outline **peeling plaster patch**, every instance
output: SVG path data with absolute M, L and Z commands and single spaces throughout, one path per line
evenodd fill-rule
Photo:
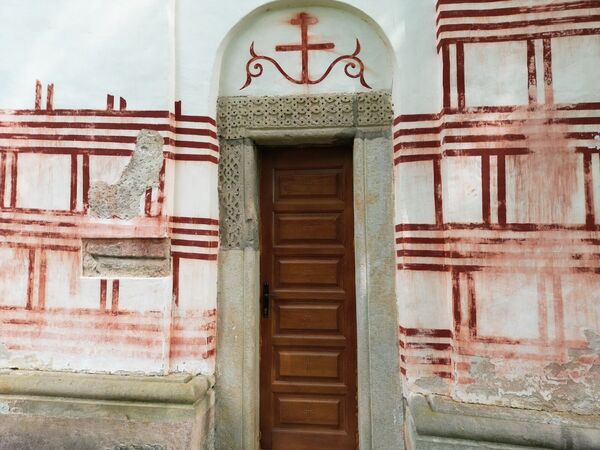
M 581 414 L 600 414 L 600 336 L 592 330 L 584 330 L 588 345 L 586 349 L 570 349 L 566 362 L 554 362 L 542 368 L 526 367 L 524 363 L 519 367 L 512 361 L 494 360 L 481 357 L 472 357 L 470 374 L 474 382 L 463 391 L 457 391 L 456 395 L 460 400 L 487 404 L 498 404 L 506 406 L 570 412 Z
M 10 411 L 10 406 L 8 403 L 4 402 L 0 402 L 0 415 L 4 414 L 8 414 L 12 411 Z
M 132 156 L 116 184 L 110 185 L 104 182 L 98 182 L 91 185 L 89 192 L 89 202 L 90 212 L 94 215 L 101 218 L 108 218 L 131 219 L 139 214 L 140 206 L 140 200 L 146 189 L 158 186 L 160 173 L 164 160 L 162 149 L 164 141 L 158 132 L 150 130 L 141 130 L 137 137 L 136 146 Z

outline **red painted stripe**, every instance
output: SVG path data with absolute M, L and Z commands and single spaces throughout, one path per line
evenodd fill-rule
M 545 94 L 545 103 L 550 104 L 554 103 L 553 85 L 552 72 L 552 60 L 551 39 L 543 39 L 543 56 L 544 72 Z
M 175 306 L 179 306 L 179 272 L 180 268 L 179 261 L 179 257 L 173 254 L 172 255 L 172 262 L 173 266 L 172 273 L 173 280 L 172 281 L 173 284 L 172 289 L 173 302 Z
M 407 122 L 431 121 L 440 119 L 441 116 L 443 116 L 443 112 L 439 113 L 429 114 L 407 114 L 399 115 L 394 119 L 393 124 L 394 126 L 400 124 L 398 123 Z
M 485 224 L 491 224 L 491 202 L 490 183 L 491 185 L 490 176 L 490 155 L 483 155 L 481 159 L 481 168 L 482 190 L 482 219 Z
M 600 116 L 596 117 L 585 117 L 557 118 L 547 119 L 543 118 L 537 119 L 503 119 L 491 121 L 489 120 L 476 120 L 464 121 L 446 122 L 437 127 L 419 128 L 402 129 L 394 131 L 394 138 L 398 138 L 404 136 L 417 136 L 425 134 L 438 134 L 444 130 L 451 129 L 491 128 L 494 127 L 504 127 L 514 125 L 518 126 L 526 123 L 539 123 L 540 125 L 555 124 L 584 125 L 600 125 Z
M 217 133 L 210 129 L 182 127 L 175 127 L 166 123 L 162 124 L 142 123 L 124 123 L 120 122 L 116 123 L 108 122 L 62 122 L 20 121 L 16 122 L 5 121 L 0 123 L 0 128 L 22 128 L 26 129 L 30 128 L 49 129 L 70 129 L 119 130 L 138 131 L 142 129 L 148 129 L 158 131 L 171 132 L 182 135 L 208 136 L 217 139 Z
M 178 234 L 195 235 L 199 235 L 218 236 L 219 234 L 218 230 L 201 230 L 182 228 L 171 228 L 171 234 Z
M 54 147 L 26 146 L 17 148 L 9 146 L 4 146 L 0 145 L 0 150 L 7 150 L 16 153 L 31 153 L 46 154 L 69 155 L 74 153 L 79 154 L 110 156 L 131 156 L 133 152 L 131 149 L 121 149 L 99 148 L 73 147 L 69 146 L 61 147 Z
M 583 153 L 584 177 L 585 198 L 586 220 L 586 226 L 593 230 L 595 223 L 594 192 L 593 191 L 592 162 L 592 155 L 589 153 Z
M 18 152 L 13 152 L 12 162 L 11 167 L 11 185 L 10 208 L 16 208 L 17 198 L 17 175 L 18 169 L 17 171 L 18 161 Z
M 398 143 L 394 145 L 394 152 L 404 149 L 427 148 L 433 147 L 434 148 L 440 146 L 440 140 L 429 140 L 431 141 L 426 141 L 404 142 Z
M 443 222 L 443 206 L 442 187 L 441 164 L 441 160 L 436 158 L 433 162 L 433 173 L 434 191 L 434 195 L 435 215 L 436 225 L 442 226 Z
M 70 189 L 70 210 L 75 211 L 77 207 L 77 195 L 78 179 L 77 160 L 78 156 L 75 154 L 71 154 L 71 166 Z
M 170 118 L 170 112 L 163 110 L 111 111 L 92 109 L 55 109 L 51 111 L 40 110 L 30 110 L 24 109 L 20 110 L 0 109 L 0 115 L 27 115 L 38 116 L 42 115 L 53 116 L 88 116 L 111 117 L 128 117 L 151 118 Z
M 112 285 L 111 313 L 116 314 L 118 313 L 119 305 L 119 297 L 120 281 L 118 280 L 113 280 Z
M 135 144 L 137 137 L 133 136 L 115 136 L 93 135 L 56 134 L 41 134 L 33 133 L 29 134 L 17 133 L 0 133 L 0 139 L 29 140 L 42 140 L 66 142 L 91 142 L 114 143 L 126 143 Z M 220 147 L 216 144 L 208 142 L 182 141 L 169 138 L 164 138 L 165 145 L 171 145 L 178 148 L 210 149 L 218 152 Z
M 507 0 L 437 0 L 436 5 L 436 9 L 443 5 L 462 4 L 468 3 L 477 4 L 483 4 L 501 2 Z
M 177 216 L 170 216 L 169 218 L 170 222 L 177 223 L 195 224 L 214 225 L 218 225 L 219 223 L 218 219 L 208 218 L 189 217 Z
M 31 310 L 33 305 L 34 276 L 35 264 L 36 250 L 31 248 L 30 247 L 28 255 L 28 276 L 27 295 L 26 310 Z
M 100 282 L 100 303 L 99 308 L 101 312 L 105 312 L 106 310 L 107 294 L 107 280 L 105 279 L 101 279 Z
M 497 213 L 499 224 L 503 225 L 507 225 L 507 216 L 506 193 L 506 157 L 503 155 L 497 155 L 497 181 L 498 211 Z
M 540 5 L 535 5 L 524 7 L 513 7 L 482 9 L 460 9 L 456 10 L 440 11 L 437 18 L 436 23 L 443 19 L 453 18 L 482 17 L 491 17 L 506 16 L 524 14 L 531 14 L 551 12 L 556 11 L 560 12 L 565 11 L 600 7 L 597 0 L 586 0 L 580 1 Z M 471 0 L 464 3 L 473 3 Z
M 527 137 L 523 134 L 502 134 L 498 135 L 470 135 L 448 136 L 444 136 L 442 143 L 469 143 L 509 141 L 510 142 L 522 140 L 526 140 Z
M 450 108 L 451 104 L 450 85 L 450 69 L 449 46 L 445 44 L 442 48 L 442 77 L 443 99 L 443 108 Z
M 145 199 L 144 212 L 146 216 L 151 216 L 152 200 L 152 188 L 147 188 L 145 192 Z
M 30 208 L 13 207 L 9 208 L 5 208 L 3 212 L 28 213 L 43 214 L 59 216 L 81 216 L 83 213 L 79 211 L 62 210 L 54 209 Z
M 405 264 L 398 264 L 397 266 L 398 270 L 430 271 L 443 272 L 450 272 L 448 271 L 460 272 L 479 271 L 483 269 L 483 266 L 477 265 L 460 265 L 454 264 L 450 265 L 442 264 L 433 264 L 411 263 L 407 263 Z
M 166 158 L 177 161 L 187 161 L 208 162 L 218 164 L 219 162 L 219 158 L 212 155 L 205 155 L 183 154 L 176 154 L 170 153 L 165 155 Z
M 54 84 L 48 84 L 47 88 L 46 109 L 47 111 L 51 111 L 53 109 L 54 91 Z
M 218 241 L 199 241 L 195 240 L 177 239 L 171 239 L 171 246 L 186 246 L 202 248 L 218 248 Z
M 157 198 L 157 207 L 156 216 L 162 216 L 162 210 L 164 201 L 165 193 L 165 182 L 166 164 L 166 160 L 163 161 L 159 175 L 159 182 Z
M 217 260 L 217 255 L 215 254 L 203 254 L 199 253 L 177 252 L 172 252 L 173 257 L 174 256 L 178 256 L 176 257 L 185 259 L 206 260 Z
M 528 101 L 530 105 L 535 105 L 537 102 L 537 72 L 536 65 L 535 48 L 535 44 L 533 40 L 527 40 L 527 57 L 528 79 Z
M 396 232 L 407 231 L 431 231 L 454 230 L 499 230 L 525 232 L 550 231 L 589 231 L 589 228 L 585 225 L 548 224 L 518 223 L 494 224 L 489 225 L 481 223 L 446 223 L 441 226 L 434 224 L 396 224 Z M 600 225 L 595 225 L 593 231 L 600 231 Z
M 537 32 L 524 33 L 490 36 L 475 36 L 469 35 L 456 38 L 441 38 L 438 44 L 438 50 L 445 46 L 457 43 L 457 42 L 470 43 L 499 42 L 516 41 L 534 39 L 549 39 L 559 37 L 594 35 L 600 34 L 600 28 L 577 28 L 573 29 L 564 29 L 559 31 Z
M 114 109 L 114 96 L 109 94 L 107 94 L 106 109 L 108 111 L 113 111 Z
M 458 111 L 464 111 L 466 106 L 465 91 L 464 59 L 464 45 L 461 41 L 456 44 L 457 84 L 458 106 Z
M 461 316 L 460 292 L 459 273 L 455 271 L 452 271 L 452 294 L 453 314 L 454 332 L 456 336 L 460 336 L 461 324 L 462 317 Z
M 394 139 L 398 138 L 402 136 L 410 136 L 428 134 L 438 134 L 443 128 L 444 130 L 444 125 L 441 125 L 437 127 L 424 127 L 420 128 L 402 129 L 395 131 L 393 135 Z
M 394 126 L 401 123 L 412 122 L 434 121 L 446 116 L 451 116 L 465 113 L 454 109 L 444 108 L 439 113 L 430 114 L 398 115 L 394 120 Z M 486 106 L 470 107 L 465 110 L 465 112 L 474 114 L 479 113 L 512 113 L 523 109 L 522 105 L 508 105 L 504 106 Z M 567 111 L 600 110 L 600 102 L 588 102 L 584 103 L 564 104 L 556 104 L 552 105 L 552 110 Z M 452 122 L 455 123 L 468 123 L 478 124 L 499 123 L 504 124 L 513 122 L 494 121 L 492 122 L 484 121 L 480 122 L 476 121 L 466 121 L 464 122 Z M 580 120 L 588 118 L 560 118 L 556 119 L 550 119 L 554 124 L 554 120 L 562 121 L 563 120 Z M 452 126 L 449 124 L 442 125 L 446 127 Z M 600 34 L 599 28 L 597 34 Z
M 503 156 L 510 155 L 519 155 L 531 153 L 528 147 L 516 147 L 514 148 L 497 148 L 493 149 L 485 148 L 457 149 L 449 149 L 442 152 L 443 156 L 447 156 L 451 157 L 458 156 L 473 156 L 496 155 L 496 156 L 503 155 Z
M 594 15 L 560 17 L 539 19 L 492 23 L 474 23 L 450 24 L 440 25 L 437 30 L 436 35 L 438 37 L 442 34 L 447 32 L 466 31 L 472 32 L 477 31 L 503 30 L 516 28 L 550 26 L 554 25 L 584 23 L 600 21 L 600 14 Z
M 77 233 L 68 234 L 59 232 L 39 231 L 25 231 L 18 229 L 7 230 L 5 229 L 0 229 L 0 236 L 34 237 L 44 238 L 59 239 L 67 239 L 69 240 L 80 239 L 81 236 Z
M 89 156 L 88 154 L 83 154 L 82 157 L 83 158 L 82 165 L 82 193 L 83 209 L 84 213 L 87 213 L 89 206 L 89 197 L 90 179 Z
M 216 126 L 216 121 L 212 118 L 208 116 L 200 116 L 188 115 L 176 116 L 168 111 L 164 110 L 131 110 L 119 111 L 88 109 L 55 109 L 51 111 L 32 109 L 23 109 L 19 110 L 7 109 L 0 109 L 0 115 L 16 115 L 21 116 L 25 115 L 38 116 L 44 115 L 51 116 L 79 116 L 102 117 L 114 117 L 161 118 L 174 120 L 183 122 L 202 123 L 207 123 Z
M 448 343 L 444 343 L 412 342 L 405 342 L 401 340 L 399 342 L 401 347 L 407 349 L 429 349 L 441 351 L 453 350 L 452 344 Z
M 436 159 L 440 159 L 442 155 L 436 154 L 425 154 L 421 155 L 409 155 L 399 156 L 394 159 L 394 165 L 402 163 L 421 161 L 432 161 Z
M 41 82 L 38 80 L 36 80 L 35 87 L 35 110 L 37 111 L 41 110 L 41 106 L 42 88 Z
M 6 184 L 6 152 L 1 152 L 0 155 L 0 209 L 4 208 L 5 204 L 4 205 L 4 200 Z
M 468 310 L 469 314 L 468 319 L 469 334 L 471 338 L 477 337 L 477 305 L 475 293 L 475 286 L 473 277 L 472 273 L 467 272 L 466 275 L 467 279 L 468 301 Z
M 453 334 L 451 330 L 447 329 L 442 329 L 420 328 L 406 328 L 402 326 L 399 326 L 400 333 L 404 334 L 407 336 L 430 337 L 447 338 L 452 338 Z
M 45 310 L 46 296 L 46 280 L 47 264 L 47 260 L 45 251 L 41 250 L 39 254 L 40 258 L 39 274 L 38 279 L 38 300 L 36 309 L 41 311 Z

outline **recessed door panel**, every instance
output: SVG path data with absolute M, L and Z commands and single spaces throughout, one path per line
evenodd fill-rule
M 263 298 L 261 325 L 261 390 L 260 396 L 261 450 L 344 450 L 357 448 L 356 318 L 355 312 L 353 210 L 351 146 L 325 148 L 278 148 L 262 149 L 261 164 L 261 275 L 263 284 L 269 286 L 268 315 Z
M 325 427 L 327 428 L 338 429 L 343 425 L 343 399 L 339 398 L 323 396 L 298 396 L 282 395 L 277 397 L 279 413 L 277 422 L 282 425 L 295 425 Z
M 319 213 L 307 214 L 285 214 L 281 213 L 275 215 L 275 230 L 277 234 L 275 240 L 275 245 L 317 243 L 321 245 L 326 244 L 343 244 L 342 221 L 342 214 L 336 214 Z
M 341 316 L 344 307 L 340 304 L 324 304 L 320 301 L 319 304 L 299 304 L 297 303 L 287 304 L 280 301 L 275 310 L 279 316 L 277 319 L 278 329 L 278 333 L 307 332 L 341 332 Z

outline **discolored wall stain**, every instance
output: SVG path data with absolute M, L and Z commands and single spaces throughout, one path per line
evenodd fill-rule
M 517 133 L 523 134 L 525 138 L 525 145 L 530 153 L 526 155 L 511 157 L 509 161 L 514 172 L 515 184 L 515 209 L 517 221 L 528 223 L 569 223 L 573 196 L 578 188 L 578 173 L 581 156 L 575 153 L 567 138 L 568 129 L 567 125 L 559 123 L 556 119 L 556 112 L 545 108 L 543 120 L 538 118 L 525 120 L 517 129 Z
M 569 349 L 564 362 L 553 362 L 542 367 L 528 367 L 524 364 L 483 357 L 472 357 L 470 372 L 473 383 L 457 394 L 462 400 L 479 402 L 484 400 L 512 407 L 523 407 L 551 411 L 574 412 L 580 414 L 600 414 L 600 335 L 590 330 L 584 330 L 588 345 L 584 348 Z

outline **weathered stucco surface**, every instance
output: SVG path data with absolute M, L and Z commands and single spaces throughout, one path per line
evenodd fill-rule
M 356 169 L 365 176 L 356 200 L 367 213 L 357 215 L 356 246 L 364 258 L 357 261 L 359 352 L 361 448 L 395 448 L 404 412 L 406 433 L 415 448 L 595 448 L 600 424 L 600 239 L 600 2 L 585 0 L 506 0 L 488 1 L 386 0 L 306 1 L 224 0 L 217 2 L 147 0 L 143 2 L 3 0 L 0 4 L 0 41 L 10 43 L 0 64 L 0 291 L 0 367 L 49 371 L 134 373 L 150 377 L 175 372 L 213 374 L 219 346 L 221 445 L 238 448 L 257 443 L 257 249 L 256 158 L 229 158 L 262 142 L 289 144 L 354 139 Z M 52 405 L 33 418 L 10 413 L 0 425 L 20 436 L 48 428 L 57 439 L 84 439 Z M 291 21 L 302 11 L 313 17 L 305 38 L 320 49 L 279 52 L 303 37 Z M 282 70 L 262 58 L 263 67 L 249 65 L 253 51 L 274 58 Z M 355 66 L 329 64 L 344 53 Z M 103 419 L 97 424 L 104 434 L 114 425 Z M 96 420 L 87 416 L 79 424 L 92 428 Z M 155 430 L 169 436 L 173 429 L 163 424 Z M 375 95 L 390 96 L 385 102 L 370 102 Z M 0 402 L 0 413 L 10 412 L 11 404 Z

